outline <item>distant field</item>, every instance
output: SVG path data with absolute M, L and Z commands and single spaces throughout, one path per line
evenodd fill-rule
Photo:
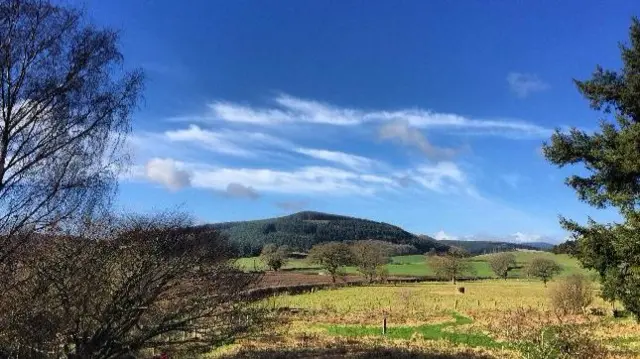
M 582 268 L 577 260 L 566 255 L 557 255 L 552 253 L 539 251 L 518 251 L 514 252 L 519 267 L 511 272 L 509 278 L 525 278 L 522 268 L 533 258 L 541 256 L 552 259 L 562 266 L 563 270 L 561 276 L 568 275 L 574 273 L 589 273 Z M 407 255 L 405 256 L 396 256 L 391 258 L 391 262 L 386 267 L 390 275 L 395 276 L 425 276 L 434 275 L 433 270 L 429 266 L 425 256 L 421 255 Z M 488 259 L 495 254 L 488 254 L 472 257 L 471 260 L 474 271 L 473 275 L 485 278 L 494 276 L 488 263 Z M 310 264 L 308 261 L 301 259 L 292 259 L 287 263 L 283 269 L 300 271 L 312 273 L 320 273 L 322 270 L 319 266 Z M 267 269 L 265 265 L 259 257 L 239 258 L 235 263 L 241 269 L 247 271 L 263 271 Z M 347 274 L 358 274 L 357 267 L 350 266 L 343 268 Z

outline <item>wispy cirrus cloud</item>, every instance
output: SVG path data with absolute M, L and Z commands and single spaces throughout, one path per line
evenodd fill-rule
M 280 147 L 288 145 L 287 141 L 282 140 L 268 134 L 256 132 L 229 130 L 213 131 L 202 128 L 196 125 L 191 125 L 185 129 L 171 130 L 164 132 L 165 138 L 172 142 L 181 142 L 187 144 L 193 144 L 207 149 L 211 151 L 230 155 L 241 156 L 251 156 L 254 154 L 250 149 L 269 147 Z
M 500 136 L 511 137 L 518 133 L 520 138 L 525 135 L 533 137 L 546 137 L 553 131 L 545 127 L 523 121 L 474 119 L 461 115 L 449 113 L 442 113 L 426 109 L 415 108 L 392 110 L 372 110 L 342 107 L 318 101 L 298 98 L 288 95 L 282 94 L 273 98 L 273 106 L 266 107 L 254 106 L 224 101 L 215 102 L 209 105 L 212 112 L 208 115 L 193 117 L 199 121 L 218 121 L 265 126 L 273 126 L 281 124 L 301 123 L 321 125 L 342 126 L 351 126 L 401 121 L 406 121 L 410 126 L 421 129 L 444 129 L 453 132 L 473 131 L 492 136 Z M 519 93 L 528 93 L 540 90 L 540 85 L 528 78 L 518 78 L 514 80 Z M 190 118 L 184 116 L 183 121 Z
M 516 72 L 512 72 L 508 74 L 506 79 L 510 89 L 515 95 L 521 98 L 525 98 L 534 93 L 544 91 L 550 88 L 550 85 L 534 74 Z
M 338 151 L 333 151 L 321 149 L 297 148 L 295 151 L 301 154 L 318 159 L 339 164 L 357 170 L 370 168 L 378 162 L 374 160 L 363 156 L 361 156 Z
M 282 169 L 218 167 L 200 163 L 188 163 L 166 158 L 153 158 L 145 165 L 146 171 L 134 170 L 130 180 L 145 180 L 162 184 L 173 190 L 190 187 L 215 190 L 234 197 L 257 198 L 261 192 L 304 195 L 314 194 L 333 195 L 361 195 L 366 196 L 400 188 L 396 178 L 401 176 L 408 179 L 419 188 L 440 193 L 465 194 L 475 193 L 475 189 L 455 163 L 443 162 L 436 164 L 426 164 L 414 169 L 397 172 L 373 173 L 362 173 L 333 167 L 309 166 L 286 170 Z

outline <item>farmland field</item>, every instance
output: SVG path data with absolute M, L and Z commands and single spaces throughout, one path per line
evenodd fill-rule
M 489 280 L 464 283 L 465 293 L 460 295 L 453 284 L 437 282 L 396 285 L 377 285 L 323 290 L 299 295 L 282 294 L 264 300 L 261 304 L 277 313 L 278 326 L 265 336 L 242 340 L 215 352 L 215 356 L 236 358 L 253 357 L 290 357 L 294 358 L 350 356 L 372 358 L 382 356 L 390 357 L 465 358 L 518 358 L 522 357 L 514 344 L 492 330 L 503 313 L 525 308 L 538 316 L 547 315 L 550 321 L 558 321 L 557 317 L 549 314 L 548 289 L 540 282 L 515 279 L 511 280 Z M 628 318 L 615 320 L 608 316 L 585 316 L 565 317 L 562 321 L 594 325 L 595 330 L 589 334 L 604 343 L 612 358 L 635 358 L 640 356 L 640 326 Z M 596 299 L 590 307 L 606 309 L 607 305 L 600 299 Z M 382 321 L 386 316 L 388 328 L 386 334 L 382 335 Z
M 556 255 L 548 252 L 536 251 L 515 251 L 515 256 L 519 267 L 509 273 L 509 278 L 523 278 L 524 276 L 522 269 L 533 257 L 543 257 L 552 259 L 562 266 L 563 270 L 560 276 L 564 276 L 574 273 L 589 273 L 579 265 L 577 260 L 565 255 Z M 427 263 L 426 257 L 422 255 L 393 256 L 390 263 L 386 265 L 390 276 L 410 276 L 414 277 L 427 276 L 432 276 L 434 273 Z M 493 255 L 487 254 L 469 258 L 471 259 L 473 270 L 472 276 L 483 278 L 492 278 L 494 275 L 487 261 Z M 311 264 L 307 261 L 303 259 L 292 259 L 284 266 L 283 270 L 291 270 L 300 271 L 308 273 L 318 273 L 323 271 L 319 266 Z M 267 269 L 262 260 L 258 257 L 250 257 L 237 259 L 235 264 L 244 270 L 250 271 L 254 270 L 263 271 Z M 358 274 L 357 268 L 350 266 L 343 268 L 347 274 Z
M 264 299 L 259 305 L 271 312 L 277 325 L 264 335 L 242 340 L 211 353 L 214 357 L 233 358 L 341 358 L 346 357 L 369 358 L 385 357 L 426 358 L 524 358 L 520 341 L 503 334 L 514 327 L 539 325 L 543 328 L 562 325 L 579 331 L 588 329 L 587 335 L 607 351 L 606 358 L 640 358 L 640 325 L 630 318 L 612 318 L 610 305 L 597 296 L 599 288 L 594 284 L 594 300 L 583 315 L 561 315 L 553 311 L 549 295 L 558 281 L 569 274 L 580 273 L 594 277 L 569 256 L 533 251 L 515 252 L 519 268 L 512 271 L 508 280 L 492 279 L 458 283 L 436 282 L 382 284 L 324 289 L 296 295 L 283 293 Z M 280 273 L 267 272 L 266 283 L 290 285 L 297 281 L 312 283 L 328 283 L 329 277 L 316 275 L 322 272 L 321 268 L 309 265 L 305 260 L 295 259 L 286 264 L 287 271 Z M 521 270 L 531 259 L 540 256 L 551 258 L 562 266 L 562 272 L 546 287 L 539 281 L 526 278 Z M 433 274 L 423 255 L 394 256 L 387 267 L 392 276 L 428 276 Z M 471 257 L 476 276 L 494 277 L 487 262 L 491 255 Z M 247 270 L 265 267 L 258 258 L 242 258 L 236 263 Z M 348 281 L 359 281 L 356 268 L 346 267 Z M 382 323 L 386 318 L 387 328 L 383 335 Z M 464 294 L 459 292 L 458 286 L 465 286 Z

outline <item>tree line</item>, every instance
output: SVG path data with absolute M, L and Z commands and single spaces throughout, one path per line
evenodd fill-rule
M 392 251 L 387 242 L 369 240 L 368 241 L 340 242 L 327 242 L 314 245 L 308 253 L 307 259 L 309 263 L 318 265 L 326 271 L 332 278 L 332 282 L 336 284 L 336 279 L 345 275 L 344 266 L 355 266 L 360 274 L 370 283 L 376 280 L 383 280 L 387 278 L 389 273 L 385 266 L 391 262 Z M 473 265 L 471 254 L 462 248 L 454 247 L 444 253 L 439 253 L 434 250 L 425 253 L 426 264 L 430 267 L 438 278 L 449 280 L 454 283 L 461 278 L 473 276 L 477 273 Z M 540 279 L 546 287 L 547 282 L 562 271 L 562 267 L 552 259 L 541 257 L 535 257 L 524 267 L 524 272 L 527 276 Z M 264 247 L 260 257 L 269 269 L 276 271 L 280 270 L 287 262 L 291 253 L 291 247 L 269 244 Z M 493 254 L 488 260 L 491 269 L 498 278 L 507 279 L 510 272 L 518 267 L 515 255 L 511 252 Z

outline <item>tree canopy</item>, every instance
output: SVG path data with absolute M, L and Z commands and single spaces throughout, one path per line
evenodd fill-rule
M 552 163 L 560 167 L 579 164 L 583 171 L 566 179 L 566 184 L 575 190 L 581 200 L 597 208 L 613 207 L 617 209 L 623 219 L 622 223 L 601 224 L 589 219 L 588 223 L 581 224 L 566 218 L 561 218 L 562 227 L 572 232 L 579 245 L 578 257 L 584 266 L 598 271 L 605 286 L 609 287 L 606 282 L 612 281 L 619 290 L 608 293 L 614 295 L 640 320 L 640 104 L 640 22 L 635 17 L 631 24 L 628 44 L 620 44 L 622 68 L 618 70 L 606 70 L 598 65 L 590 80 L 575 80 L 579 92 L 589 101 L 591 108 L 603 112 L 599 131 L 589 132 L 575 128 L 567 132 L 556 131 L 550 142 L 543 147 L 545 157 Z
M 495 274 L 501 278 L 507 279 L 509 271 L 515 268 L 517 264 L 515 254 L 507 252 L 504 252 L 493 255 L 489 260 L 489 264 L 492 270 Z

